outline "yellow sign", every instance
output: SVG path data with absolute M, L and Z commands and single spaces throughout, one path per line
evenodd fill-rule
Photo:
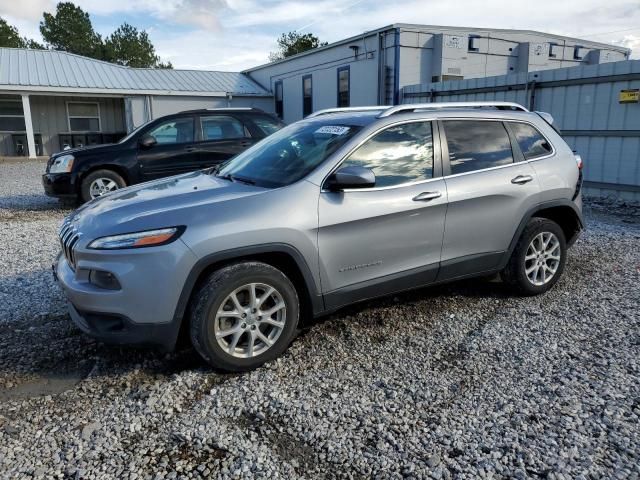
M 640 103 L 640 89 L 635 89 L 633 90 L 624 90 L 620 91 L 619 96 L 619 103 Z

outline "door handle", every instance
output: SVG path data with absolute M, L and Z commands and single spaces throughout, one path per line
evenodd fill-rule
M 198 150 L 198 148 L 193 146 L 189 146 L 191 147 L 187 147 L 184 149 L 188 152 L 194 152 Z
M 412 198 L 413 201 L 430 201 L 437 198 L 441 197 L 441 192 L 436 191 L 434 192 L 423 192 Z
M 512 184 L 521 184 L 519 185 L 525 184 L 533 180 L 533 177 L 530 175 L 519 175 L 514 178 L 511 181 Z

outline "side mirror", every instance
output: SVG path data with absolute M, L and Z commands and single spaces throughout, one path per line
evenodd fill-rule
M 146 134 L 141 137 L 139 141 L 139 145 L 143 148 L 147 149 L 153 147 L 157 142 L 156 138 L 154 136 Z
M 329 190 L 336 191 L 353 188 L 367 188 L 375 186 L 375 175 L 371 169 L 359 166 L 350 166 L 341 168 L 329 177 L 326 184 Z

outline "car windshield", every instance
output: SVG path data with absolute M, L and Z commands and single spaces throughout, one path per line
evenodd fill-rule
M 235 157 L 218 171 L 217 175 L 232 181 L 239 181 L 269 188 L 275 188 L 285 186 L 304 178 L 361 129 L 360 126 L 337 123 L 328 119 L 324 122 L 301 122 L 286 127 L 261 141 L 253 147 Z

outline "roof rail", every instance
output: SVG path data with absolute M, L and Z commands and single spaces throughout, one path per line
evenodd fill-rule
M 393 114 L 418 110 L 445 109 L 450 108 L 494 108 L 502 110 L 516 110 L 528 112 L 526 108 L 519 104 L 513 102 L 489 101 L 479 101 L 475 102 L 452 102 L 408 104 L 394 106 L 383 111 L 379 116 L 379 118 L 387 117 Z
M 346 112 L 369 111 L 377 111 L 384 110 L 390 108 L 389 106 L 363 106 L 359 107 L 348 107 L 330 108 L 317 111 L 310 114 L 304 118 L 311 118 L 327 114 L 333 113 Z

